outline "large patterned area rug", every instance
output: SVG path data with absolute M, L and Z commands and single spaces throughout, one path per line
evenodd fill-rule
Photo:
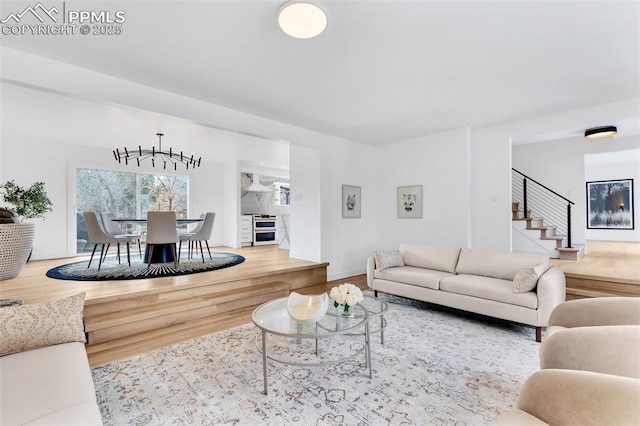
M 215 270 L 230 267 L 244 262 L 245 258 L 237 254 L 221 252 L 211 252 L 212 259 L 205 253 L 205 262 L 195 256 L 191 259 L 187 259 L 186 253 L 182 256 L 176 268 L 173 262 L 167 263 L 154 263 L 149 267 L 136 255 L 131 255 L 131 266 L 126 262 L 126 254 L 120 264 L 115 257 L 109 257 L 103 262 L 98 272 L 98 261 L 94 258 L 90 268 L 88 268 L 88 260 L 66 264 L 47 270 L 46 277 L 65 280 L 86 281 L 121 280 L 152 278 L 170 276 L 184 275 Z
M 259 331 L 252 323 L 184 342 L 143 355 L 94 368 L 92 372 L 105 425 L 162 425 L 185 424 L 281 425 L 286 424 L 317 425 L 478 425 L 490 423 L 502 412 L 514 406 L 525 379 L 538 369 L 538 347 L 529 328 L 384 295 L 390 306 L 386 316 L 388 322 L 383 346 L 378 335 L 373 336 L 371 353 L 373 378 L 368 377 L 363 356 L 325 367 L 301 368 L 268 362 L 269 394 L 264 396 L 261 355 L 256 346 Z M 331 353 L 356 348 L 360 339 L 353 336 L 320 340 L 320 352 Z M 311 345 L 303 342 L 301 347 L 276 341 L 273 345 L 281 350 L 311 349 Z

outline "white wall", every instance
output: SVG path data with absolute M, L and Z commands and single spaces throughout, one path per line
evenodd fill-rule
M 291 186 L 291 201 L 290 210 L 291 214 L 290 231 L 290 257 L 303 259 L 318 262 L 322 260 L 321 249 L 322 234 L 321 225 L 320 173 L 320 158 L 316 149 L 291 145 L 290 150 L 291 166 L 290 170 Z
M 366 260 L 377 247 L 377 237 L 376 232 L 377 218 L 376 199 L 378 192 L 376 181 L 376 148 L 358 143 L 341 143 L 333 142 L 325 145 L 320 149 L 321 197 L 322 261 L 329 262 L 328 277 L 332 280 L 364 273 L 366 269 Z M 342 184 L 361 187 L 361 218 L 342 218 Z M 292 191 L 295 184 L 292 180 Z
M 632 149 L 619 152 L 619 156 L 614 156 L 607 154 L 587 154 L 585 157 L 585 178 L 586 182 L 595 181 L 625 179 L 633 179 L 634 187 L 633 195 L 634 221 L 634 230 L 617 230 L 587 229 L 586 234 L 587 240 L 626 241 L 640 242 L 640 225 L 638 222 L 640 215 L 636 212 L 640 205 L 638 202 L 638 196 L 640 196 L 640 149 Z M 633 145 L 640 148 L 640 140 L 637 138 Z M 615 162 L 608 161 L 612 158 L 615 158 Z M 586 188 L 585 190 L 585 201 L 586 199 Z
M 595 154 L 604 152 L 623 151 L 635 148 L 640 148 L 640 138 L 636 136 L 632 137 L 616 137 L 612 139 L 588 140 L 581 136 L 558 140 L 513 146 L 513 167 L 532 178 L 576 203 L 572 208 L 572 220 L 574 224 L 572 232 L 572 243 L 585 244 L 587 239 L 604 239 L 628 241 L 637 240 L 637 231 L 601 231 L 587 230 L 586 213 L 586 181 L 602 180 L 593 176 L 601 176 L 606 180 L 614 176 L 618 179 L 637 176 L 640 165 L 637 161 L 627 161 L 625 165 L 621 163 L 606 170 L 596 171 L 585 167 L 585 155 Z
M 377 196 L 376 204 L 378 213 L 377 222 L 378 233 L 377 246 L 381 249 L 394 249 L 402 242 L 435 245 L 467 247 L 469 243 L 470 203 L 471 192 L 469 163 L 470 153 L 468 129 L 463 128 L 380 147 L 377 154 L 377 174 L 376 178 Z M 397 186 L 423 185 L 423 217 L 419 219 L 397 218 Z
M 513 167 L 533 179 L 575 203 L 572 207 L 572 244 L 585 245 L 585 234 L 586 224 L 584 212 L 585 211 L 584 148 L 585 142 L 584 138 L 575 137 L 569 139 L 513 146 Z M 548 219 L 546 225 L 553 225 Z
M 565 138 L 581 136 L 585 129 L 599 125 L 608 124 L 619 125 L 619 135 L 632 134 L 638 136 L 637 124 L 640 120 L 639 99 L 631 99 L 567 112 L 499 126 L 471 130 L 471 171 L 472 177 L 471 206 L 471 241 L 473 247 L 501 250 L 511 250 L 511 181 L 512 141 L 516 147 L 523 143 L 555 140 L 560 144 L 566 139 L 558 140 L 561 134 Z M 548 159 L 542 159 L 541 167 L 546 163 Z M 612 149 L 604 146 L 604 150 Z
M 520 122 L 485 128 L 461 129 L 382 147 L 378 149 L 126 81 L 2 47 L 3 78 L 18 84 L 2 83 L 2 112 L 0 182 L 12 179 L 23 185 L 38 180 L 45 181 L 56 210 L 43 222 L 38 222 L 34 258 L 67 256 L 71 245 L 63 234 L 70 234 L 73 209 L 69 169 L 75 165 L 112 165 L 110 150 L 115 145 L 155 144 L 157 131 L 165 132 L 165 141 L 202 154 L 207 167 L 190 172 L 199 209 L 225 211 L 215 224 L 223 229 L 214 233 L 225 245 L 238 246 L 239 177 L 243 164 L 257 164 L 267 158 L 275 164 L 290 162 L 293 199 L 291 209 L 292 256 L 330 262 L 330 276 L 337 277 L 364 270 L 364 261 L 372 249 L 394 247 L 401 241 L 408 241 L 509 250 L 511 242 L 510 205 L 511 140 L 543 139 L 545 135 L 579 131 L 605 123 L 617 124 L 617 118 L 638 118 L 638 100 L 634 99 Z M 423 184 L 425 201 L 423 219 L 397 219 L 396 214 L 396 186 Z M 339 203 L 342 184 L 359 185 L 363 190 L 363 218 L 358 220 L 342 220 Z M 302 198 L 296 208 L 295 193 L 296 179 Z M 295 208 L 303 214 L 296 221 L 293 217 Z M 42 87 L 36 91 L 25 87 Z M 368 202 L 376 202 L 372 210 Z
M 230 228 L 237 229 L 237 217 L 239 213 L 239 172 L 238 159 L 270 162 L 280 164 L 288 162 L 288 144 L 212 129 L 160 114 L 101 104 L 3 83 L 1 105 L 3 113 L 1 136 L 2 151 L 0 183 L 14 178 L 20 186 L 43 180 L 54 209 L 45 219 L 36 220 L 36 235 L 33 254 L 34 259 L 63 257 L 73 255 L 75 244 L 75 198 L 73 177 L 76 167 L 86 167 L 148 171 L 155 171 L 149 164 L 141 167 L 117 165 L 110 150 L 117 145 L 135 146 L 139 143 L 148 147 L 157 144 L 157 131 L 165 132 L 163 142 L 188 152 L 196 152 L 203 157 L 201 168 L 180 173 L 190 176 L 190 210 L 194 215 L 207 211 L 217 212 L 212 241 L 213 245 L 237 246 L 237 232 L 226 232 Z M 227 179 L 231 173 L 234 180 Z

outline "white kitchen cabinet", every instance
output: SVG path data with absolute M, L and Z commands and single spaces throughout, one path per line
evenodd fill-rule
M 253 245 L 253 215 L 242 215 L 240 219 L 240 241 L 242 246 L 249 246 Z

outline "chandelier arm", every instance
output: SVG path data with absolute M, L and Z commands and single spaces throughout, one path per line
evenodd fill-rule
M 179 155 L 173 151 L 171 146 L 168 151 L 162 151 L 162 133 L 157 133 L 158 139 L 158 147 L 154 146 L 150 149 L 144 149 L 138 144 L 137 149 L 129 150 L 126 146 L 122 145 L 122 151 L 117 146 L 113 151 L 114 159 L 120 164 L 124 158 L 125 164 L 129 165 L 129 160 L 135 160 L 136 165 L 141 166 L 142 162 L 151 157 L 152 167 L 155 167 L 156 157 L 162 161 L 162 168 L 167 169 L 167 162 L 174 165 L 173 169 L 177 171 L 177 163 L 185 164 L 186 169 L 200 167 L 202 158 L 201 156 L 196 159 L 195 154 L 187 155 L 181 150 Z

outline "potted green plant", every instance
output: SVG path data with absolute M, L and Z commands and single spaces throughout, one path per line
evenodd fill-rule
M 37 182 L 27 189 L 17 185 L 12 180 L 0 186 L 3 200 L 13 205 L 12 209 L 5 208 L 0 210 L 0 281 L 13 278 L 19 275 L 31 254 L 35 230 L 35 223 L 22 223 L 23 218 L 28 219 L 42 217 L 48 212 L 52 210 L 52 204 L 46 193 L 43 182 Z
M 36 182 L 28 188 L 21 187 L 16 184 L 13 179 L 0 186 L 4 202 L 13 204 L 13 209 L 19 217 L 29 219 L 43 217 L 48 212 L 52 211 L 52 203 L 48 197 L 44 188 L 44 182 Z

